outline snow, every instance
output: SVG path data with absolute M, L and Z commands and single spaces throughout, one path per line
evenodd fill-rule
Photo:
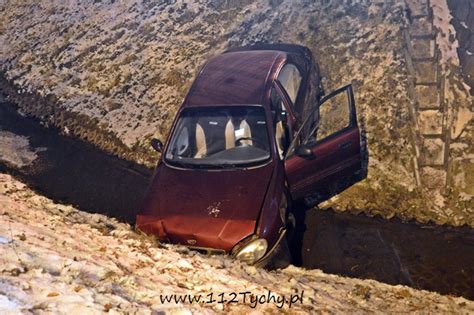
M 460 46 L 456 38 L 456 32 L 453 25 L 449 23 L 453 18 L 451 14 L 446 0 L 431 0 L 430 3 L 431 7 L 433 10 L 433 21 L 434 25 L 439 31 L 437 35 L 436 41 L 438 45 L 441 52 L 441 63 L 444 69 L 447 63 L 451 63 L 459 67 L 459 59 L 457 53 L 457 48 Z
M 474 115 L 473 111 L 472 111 L 468 108 L 464 107 L 460 107 L 456 116 L 457 119 L 456 119 L 452 128 L 453 131 L 452 138 L 457 138 L 464 130 L 465 126 L 467 126 L 469 122 L 473 119 Z
M 12 241 L 8 238 L 1 236 L 0 237 L 0 245 L 7 244 L 11 242 Z
M 66 205 L 55 204 L 50 200 L 35 193 L 9 175 L 0 174 L 0 235 L 13 235 L 14 243 L 0 246 L 0 308 L 26 313 L 53 313 L 76 314 L 108 312 L 148 314 L 164 311 L 168 313 L 202 313 L 209 314 L 226 312 L 230 314 L 280 312 L 298 313 L 333 312 L 383 312 L 389 311 L 405 313 L 420 310 L 427 312 L 474 312 L 474 302 L 462 298 L 450 297 L 397 285 L 393 286 L 370 280 L 360 280 L 325 274 L 319 270 L 307 270 L 291 266 L 283 270 L 269 271 L 246 265 L 225 256 L 215 256 L 207 257 L 179 246 L 157 244 L 153 239 L 137 233 L 128 225 L 102 215 L 85 213 Z M 289 309 L 286 303 L 281 310 L 273 303 L 257 304 L 254 310 L 248 303 L 227 304 L 211 303 L 198 304 L 161 302 L 159 294 L 218 294 L 244 291 L 279 296 L 304 292 L 304 304 L 296 303 Z M 370 292 L 369 298 L 364 292 Z
M 10 314 L 14 313 L 10 311 L 17 310 L 18 310 L 19 306 L 14 302 L 9 299 L 8 298 L 8 297 L 1 294 L 0 295 L 0 312 L 4 314 L 10 313 Z
M 8 163 L 18 167 L 22 167 L 31 164 L 37 157 L 37 152 L 43 149 L 31 150 L 29 143 L 28 138 L 17 135 L 7 131 L 0 130 L 0 161 Z

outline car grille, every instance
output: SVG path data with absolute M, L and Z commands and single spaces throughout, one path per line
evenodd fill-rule
M 224 255 L 226 254 L 225 250 L 219 249 L 210 248 L 202 247 L 191 246 L 187 246 L 189 249 L 197 251 L 200 253 L 208 256 L 213 255 Z

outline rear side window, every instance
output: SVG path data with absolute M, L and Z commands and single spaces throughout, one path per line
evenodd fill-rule
M 293 104 L 295 103 L 298 93 L 301 82 L 301 75 L 299 71 L 295 65 L 291 64 L 285 64 L 281 70 L 278 76 L 278 80 L 284 88 L 290 99 Z

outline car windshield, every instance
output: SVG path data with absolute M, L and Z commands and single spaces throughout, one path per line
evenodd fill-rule
M 170 141 L 165 157 L 167 162 L 184 167 L 225 168 L 237 166 L 249 166 L 261 164 L 270 158 L 269 141 L 264 110 L 262 106 L 230 106 L 228 107 L 188 108 L 182 112 Z

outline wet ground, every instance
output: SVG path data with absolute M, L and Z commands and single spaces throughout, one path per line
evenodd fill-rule
M 467 227 L 458 228 L 402 222 L 398 219 L 388 220 L 337 213 L 330 210 L 298 209 L 300 223 L 296 242 L 293 247 L 296 255 L 296 264 L 308 269 L 317 268 L 326 272 L 361 278 L 369 278 L 392 284 L 404 284 L 417 288 L 474 299 L 474 230 Z M 0 103 L 0 130 L 27 137 L 32 148 L 44 148 L 37 153 L 38 157 L 31 165 L 18 169 L 0 162 L 0 171 L 11 173 L 44 195 L 56 201 L 71 204 L 84 211 L 102 213 L 133 224 L 137 210 L 146 190 L 152 171 L 139 165 L 116 158 L 103 152 L 84 142 L 58 134 L 58 129 L 43 127 L 35 120 L 21 116 L 11 104 Z
M 98 150 L 90 144 L 68 137 L 59 135 L 59 131 L 55 128 L 44 128 L 36 120 L 19 115 L 11 104 L 0 104 L 0 130 L 8 131 L 18 135 L 28 137 L 31 148 L 37 151 L 38 158 L 31 165 L 18 169 L 9 167 L 0 161 L 0 169 L 18 177 L 44 195 L 54 200 L 73 205 L 86 212 L 97 212 L 116 217 L 121 220 L 134 223 L 136 212 L 146 190 L 152 171 L 140 165 L 122 160 Z
M 305 214 L 305 227 L 301 228 L 302 240 L 300 263 L 305 269 L 318 268 L 326 272 L 361 278 L 368 278 L 391 284 L 402 284 L 421 289 L 439 292 L 443 294 L 460 295 L 474 300 L 474 230 L 468 227 L 456 228 L 439 226 L 432 224 L 403 223 L 400 219 L 387 220 L 380 218 L 372 218 L 362 215 L 341 214 L 330 210 L 309 209 Z

